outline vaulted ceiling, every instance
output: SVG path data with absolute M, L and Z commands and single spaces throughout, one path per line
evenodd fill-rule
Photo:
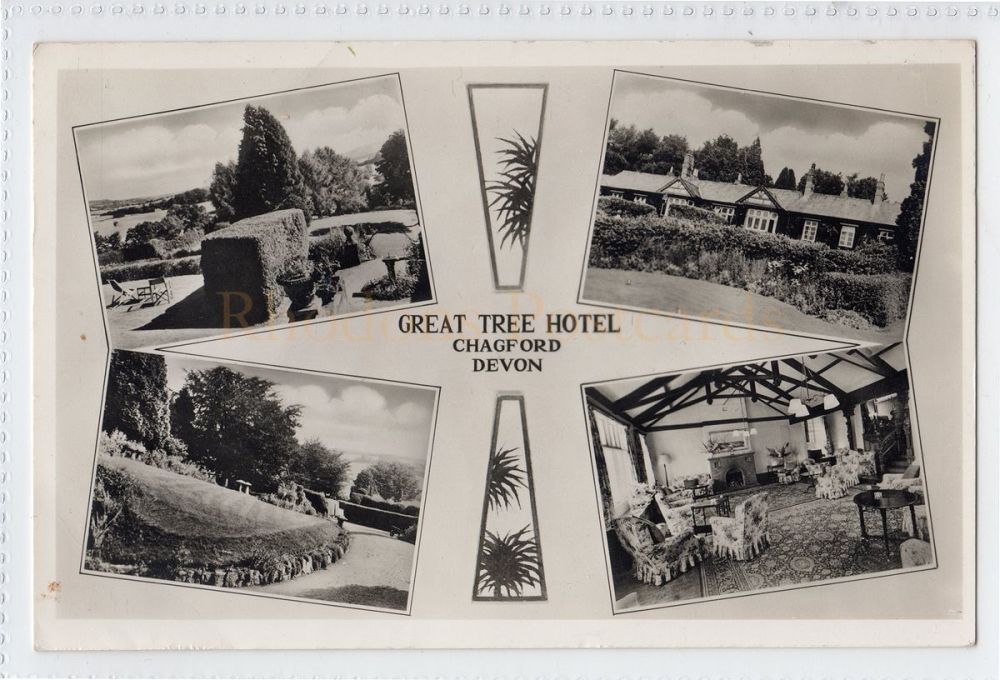
M 701 403 L 713 404 L 717 400 L 743 398 L 765 405 L 772 416 L 785 416 L 793 423 L 802 419 L 789 415 L 790 400 L 799 399 L 809 404 L 811 417 L 906 388 L 907 380 L 903 348 L 900 342 L 873 348 L 859 348 L 841 352 L 775 359 L 753 363 L 656 377 L 607 383 L 593 389 L 604 405 L 644 430 L 656 430 L 667 416 L 682 415 L 684 410 Z M 825 408 L 821 402 L 827 394 L 836 397 L 834 408 Z

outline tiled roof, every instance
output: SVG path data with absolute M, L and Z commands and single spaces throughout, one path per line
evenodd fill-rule
M 671 176 L 631 171 L 622 171 L 614 175 L 603 174 L 601 178 L 601 185 L 613 189 L 619 189 L 657 193 L 661 192 L 665 186 L 676 179 Z
M 785 189 L 766 188 L 784 211 L 832 218 L 893 226 L 900 211 L 900 203 L 890 200 L 875 205 L 869 200 L 824 194 L 814 193 L 807 197 L 797 191 Z M 664 192 L 667 186 L 675 182 L 682 182 L 691 194 L 707 201 L 734 204 L 759 188 L 751 185 L 710 181 L 693 178 L 679 178 L 662 175 L 629 171 L 623 171 L 615 175 L 602 175 L 602 187 L 658 193 Z

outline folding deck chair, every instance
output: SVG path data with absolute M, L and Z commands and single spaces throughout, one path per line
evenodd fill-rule
M 113 307 L 115 306 L 136 304 L 143 301 L 143 297 L 140 292 L 135 289 L 126 287 L 115 280 L 109 278 L 109 283 L 114 293 L 112 301 L 109 306 Z

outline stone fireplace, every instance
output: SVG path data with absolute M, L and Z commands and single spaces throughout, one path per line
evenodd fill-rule
M 757 485 L 756 471 L 753 451 L 732 453 L 709 456 L 710 471 L 717 490 L 729 490 Z

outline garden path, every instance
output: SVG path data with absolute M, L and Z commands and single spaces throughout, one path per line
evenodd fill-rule
M 352 533 L 351 544 L 344 558 L 325 569 L 289 580 L 259 587 L 254 590 L 281 595 L 314 599 L 328 599 L 323 597 L 324 592 L 334 593 L 349 586 L 386 587 L 401 591 L 409 591 L 414 555 L 414 545 L 388 536 L 385 532 L 347 523 L 345 527 Z
M 860 330 L 807 315 L 791 305 L 772 298 L 716 283 L 668 275 L 656 272 L 645 272 L 611 269 L 588 268 L 582 299 L 624 305 L 634 308 L 656 310 L 672 314 L 782 330 L 811 335 L 883 343 L 901 341 L 903 334 L 903 323 L 899 322 L 884 329 Z

